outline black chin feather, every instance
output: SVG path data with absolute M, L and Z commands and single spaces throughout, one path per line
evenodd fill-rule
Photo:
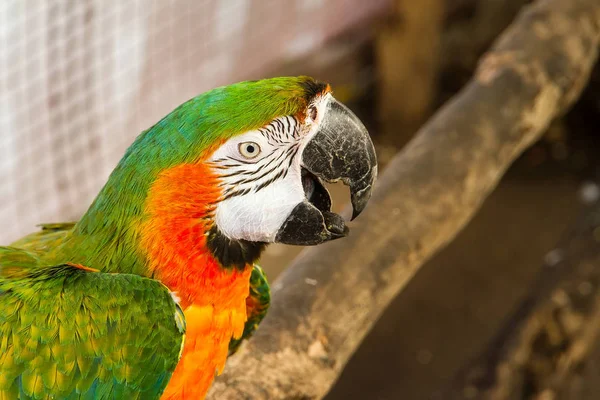
M 267 243 L 261 242 L 253 242 L 245 240 L 241 240 L 231 239 L 227 237 L 214 225 L 208 232 L 207 242 L 207 246 L 213 255 L 221 265 L 226 268 L 236 268 L 240 270 L 244 269 L 247 264 L 251 265 L 258 260 Z

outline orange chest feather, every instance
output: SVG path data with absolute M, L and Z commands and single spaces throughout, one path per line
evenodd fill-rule
M 202 305 L 190 304 L 184 311 L 186 319 L 186 337 L 182 356 L 170 381 L 161 400 L 203 399 L 208 391 L 216 373 L 218 374 L 223 370 L 228 352 L 229 343 L 232 337 L 239 338 L 242 334 L 247 317 L 245 300 L 248 294 L 251 268 L 247 268 L 241 275 L 229 293 L 228 307 L 221 307 L 210 305 Z
M 178 295 L 186 318 L 186 336 L 182 356 L 162 398 L 170 400 L 203 399 L 215 376 L 222 371 L 227 357 L 230 339 L 241 337 L 246 319 L 246 299 L 249 293 L 249 281 L 252 268 L 248 266 L 242 270 L 235 268 L 225 268 L 218 263 L 206 246 L 207 233 L 214 215 L 216 205 L 222 195 L 218 180 L 205 164 L 183 164 L 162 172 L 151 188 L 146 201 L 143 221 L 133 229 L 139 229 L 140 244 L 147 257 L 149 273 Z
M 181 298 L 183 309 L 191 304 L 213 304 L 217 302 L 229 303 L 220 292 L 237 281 L 239 272 L 226 269 L 219 265 L 206 246 L 206 235 L 214 215 L 216 205 L 222 195 L 219 185 L 219 181 L 207 166 L 202 164 L 183 164 L 162 172 L 152 186 L 146 200 L 143 221 L 133 228 L 139 230 L 140 246 L 147 256 L 149 273 L 160 280 Z

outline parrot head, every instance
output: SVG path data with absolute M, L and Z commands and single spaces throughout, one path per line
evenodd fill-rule
M 344 219 L 331 211 L 331 199 L 323 183 L 340 181 L 349 186 L 354 218 L 362 212 L 370 197 L 377 170 L 376 154 L 367 130 L 358 118 L 345 106 L 335 99 L 328 85 L 307 77 L 283 77 L 238 83 L 208 91 L 184 103 L 139 136 L 128 150 L 88 212 L 76 226 L 76 234 L 93 243 L 87 247 L 100 248 L 112 243 L 113 249 L 98 256 L 113 263 L 113 253 L 125 254 L 117 239 L 131 234 L 156 264 L 172 264 L 172 259 L 188 260 L 203 252 L 189 249 L 207 248 L 222 266 L 242 266 L 255 262 L 267 242 L 297 245 L 314 245 L 344 237 L 349 232 Z M 98 260 L 83 260 L 94 265 L 101 264 Z
M 274 242 L 296 245 L 314 245 L 346 236 L 348 230 L 342 217 L 331 212 L 331 199 L 323 183 L 341 181 L 350 187 L 354 218 L 360 214 L 368 202 L 377 171 L 375 151 L 367 130 L 361 122 L 349 109 L 334 98 L 328 85 L 317 82 L 309 78 L 282 78 L 279 84 L 267 85 L 269 92 L 265 97 L 277 98 L 276 93 L 283 90 L 289 97 L 284 100 L 283 110 L 270 116 L 268 122 L 254 129 L 245 130 L 227 139 L 208 157 L 207 162 L 219 178 L 222 195 L 214 210 L 214 229 L 230 239 L 269 243 Z M 261 87 L 270 82 L 266 80 L 246 84 L 246 92 L 254 85 Z

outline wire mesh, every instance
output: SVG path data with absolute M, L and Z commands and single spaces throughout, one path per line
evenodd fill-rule
M 325 40 L 383 8 L 387 0 L 255 0 L 84 0 L 5 0 L 0 3 L 0 183 L 0 242 L 5 244 L 35 229 L 36 223 L 76 220 L 85 210 L 135 136 L 187 99 L 210 88 L 241 80 L 261 77 L 284 61 L 305 55 L 319 47 Z

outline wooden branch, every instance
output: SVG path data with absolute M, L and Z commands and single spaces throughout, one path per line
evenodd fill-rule
M 600 281 L 600 203 L 596 203 L 594 207 L 587 210 L 562 242 L 550 253 L 541 271 L 536 285 L 527 297 L 522 301 L 484 352 L 459 373 L 452 385 L 440 397 L 445 399 L 486 399 L 490 400 L 551 398 L 584 399 L 586 390 L 597 398 L 600 386 L 596 378 L 581 379 L 596 372 L 600 361 Z
M 498 36 L 511 22 L 522 8 L 530 0 L 446 0 L 445 28 L 442 36 L 441 69 L 450 72 L 470 72 L 474 69 L 479 58 Z
M 349 238 L 305 250 L 273 285 L 273 306 L 254 338 L 229 362 L 225 372 L 215 383 L 210 393 L 211 399 L 320 399 L 326 394 L 357 347 L 386 307 L 425 261 L 450 240 L 472 217 L 514 159 L 539 137 L 554 117 L 564 112 L 579 95 L 585 85 L 596 58 L 600 36 L 600 3 L 596 0 L 540 0 L 524 11 L 482 61 L 472 81 L 425 125 L 411 142 L 393 159 L 380 179 L 368 209 L 352 226 Z

